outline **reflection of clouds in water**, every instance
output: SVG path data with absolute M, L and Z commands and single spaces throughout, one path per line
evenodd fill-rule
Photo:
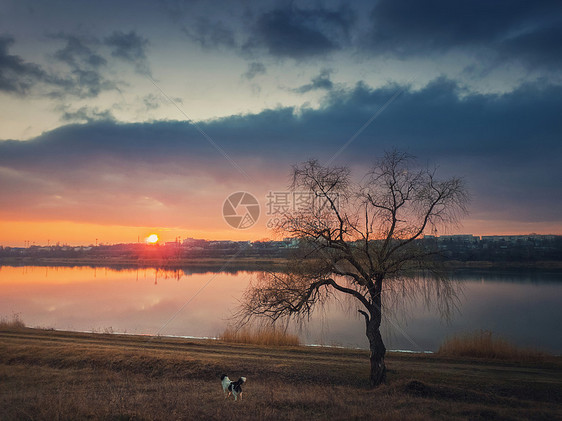
M 129 270 L 116 270 L 104 268 L 58 268 L 50 271 L 40 267 L 16 268 L 4 267 L 0 275 L 0 295 L 6 303 L 2 308 L 20 312 L 25 322 L 31 326 L 53 327 L 59 329 L 86 330 L 102 330 L 111 326 L 115 332 L 153 333 L 159 330 L 165 321 L 199 290 L 214 275 L 213 280 L 161 334 L 203 336 L 215 335 L 223 331 L 230 306 L 241 294 L 247 285 L 248 275 L 243 272 L 238 275 L 205 273 L 187 275 L 182 271 L 167 271 L 151 269 Z
M 82 331 L 101 331 L 110 327 L 116 332 L 154 334 L 189 300 L 207 283 L 203 290 L 162 330 L 161 334 L 208 337 L 221 334 L 253 274 L 249 272 L 227 273 L 172 271 L 149 269 L 112 270 L 108 268 L 60 267 L 56 268 L 3 266 L 0 271 L 0 316 L 9 316 L 12 312 L 19 313 L 27 325 Z M 481 271 L 474 275 L 463 273 L 460 277 L 464 292 L 461 298 L 460 313 L 455 315 L 449 324 L 441 320 L 435 311 L 428 311 L 419 300 L 414 302 L 407 315 L 393 315 L 392 324 L 383 319 L 382 332 L 388 349 L 412 349 L 412 343 L 391 325 L 397 324 L 423 350 L 436 350 L 446 336 L 481 329 L 489 329 L 512 340 L 517 344 L 541 347 L 562 353 L 562 339 L 559 334 L 558 322 L 562 315 L 562 282 L 553 282 L 561 278 L 560 274 L 537 272 L 536 278 L 527 272 L 520 275 L 489 272 Z M 291 329 L 299 333 L 304 343 L 367 348 L 363 320 L 357 313 L 352 300 L 340 299 L 331 301 L 316 310 L 310 321 L 304 324 L 301 329 L 293 325 Z

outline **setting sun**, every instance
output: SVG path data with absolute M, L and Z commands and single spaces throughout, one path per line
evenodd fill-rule
M 158 235 L 154 234 L 150 234 L 146 239 L 146 243 L 149 244 L 156 244 L 159 240 L 159 239 Z

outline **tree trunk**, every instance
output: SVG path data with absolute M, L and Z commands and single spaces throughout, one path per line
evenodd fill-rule
M 367 325 L 367 335 L 370 345 L 370 386 L 375 387 L 385 382 L 386 380 L 386 368 L 384 360 L 386 349 L 380 333 L 380 319 L 379 322 L 371 320 Z
M 369 314 L 362 312 L 365 317 L 366 323 L 366 335 L 369 341 L 370 347 L 370 386 L 373 388 L 385 382 L 386 380 L 386 368 L 384 360 L 386 349 L 380 333 L 380 328 L 382 317 L 382 286 L 384 275 L 380 275 L 375 279 L 374 290 L 370 292 L 374 300 L 369 309 Z

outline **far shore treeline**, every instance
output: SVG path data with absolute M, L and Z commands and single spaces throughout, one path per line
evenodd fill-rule
M 298 240 L 289 238 L 279 241 L 210 241 L 199 239 L 188 238 L 162 244 L 154 244 L 137 243 L 88 246 L 74 246 L 57 244 L 48 246 L 10 247 L 0 247 L 0 264 L 67 264 L 124 265 L 175 266 L 189 263 L 212 267 L 219 265 L 226 259 L 236 260 L 237 264 L 252 270 L 259 266 L 266 267 L 279 266 L 299 247 Z M 562 235 L 524 235 L 496 236 L 451 235 L 443 236 L 426 236 L 418 241 L 436 250 L 442 260 L 454 266 L 481 266 L 500 264 L 555 267 L 562 262 Z

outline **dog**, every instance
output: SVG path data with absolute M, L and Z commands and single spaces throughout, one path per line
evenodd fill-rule
M 223 390 L 223 394 L 224 392 L 225 400 L 229 395 L 228 388 L 232 382 L 228 377 L 226 374 L 222 374 L 221 377 L 221 383 Z
M 234 396 L 236 402 L 239 396 L 242 400 L 242 386 L 246 381 L 246 377 L 240 377 L 238 381 L 232 382 L 225 373 L 221 377 L 221 383 L 226 400 L 231 394 Z

